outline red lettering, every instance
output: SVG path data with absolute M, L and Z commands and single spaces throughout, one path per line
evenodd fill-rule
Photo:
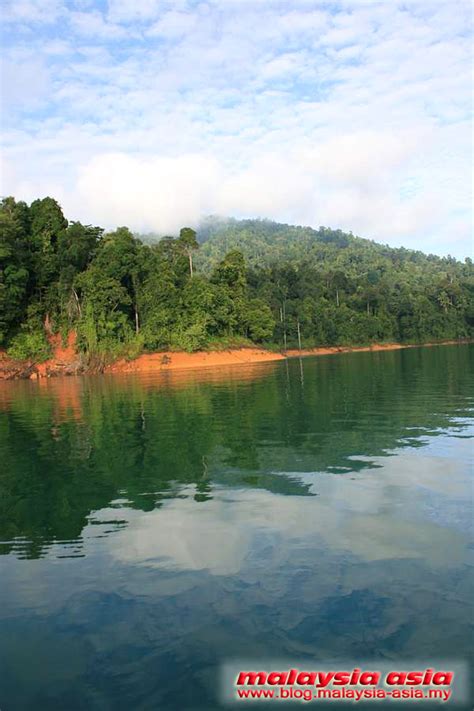
M 363 685 L 375 685 L 379 683 L 380 679 L 380 672 L 365 672 L 361 674 L 359 683 Z
M 350 672 L 337 672 L 334 677 L 334 682 L 333 680 L 334 685 L 345 685 L 349 683 L 350 676 Z
M 282 672 L 271 672 L 268 676 L 267 680 L 267 684 L 272 685 L 283 685 L 287 682 L 288 673 Z
M 453 672 L 438 672 L 433 675 L 432 683 L 436 685 L 450 685 L 452 681 L 453 677 Z
M 300 672 L 297 677 L 296 683 L 300 685 L 315 685 L 317 678 L 317 674 L 314 672 L 308 673 L 310 672 Z
M 406 680 L 407 685 L 416 685 L 421 684 L 423 677 L 423 672 L 409 672 L 407 676 L 407 682 Z
M 387 675 L 386 682 L 389 685 L 401 685 L 405 684 L 406 678 L 406 672 L 392 672 Z
M 426 670 L 425 675 L 423 680 L 423 684 L 426 685 L 432 684 L 431 683 L 433 672 L 434 670 L 430 668 Z
M 237 681 L 237 685 L 242 685 L 246 684 L 253 685 L 257 684 L 262 685 L 266 684 L 267 676 L 266 672 L 240 672 Z
M 294 684 L 297 677 L 298 671 L 297 669 L 291 669 L 288 676 L 287 683 L 290 685 Z
M 325 687 L 330 683 L 334 676 L 334 672 L 329 671 L 331 672 L 324 673 L 319 671 L 319 680 L 318 687 Z
M 358 684 L 361 670 L 357 668 L 353 670 L 351 677 L 350 684 L 353 685 Z

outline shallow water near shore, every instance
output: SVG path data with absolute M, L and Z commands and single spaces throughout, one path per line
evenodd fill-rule
M 220 709 L 219 685 L 221 666 L 235 658 L 257 662 L 273 658 L 307 660 L 309 667 L 345 660 L 389 660 L 468 661 L 472 642 L 472 417 L 474 398 L 473 345 L 460 345 L 368 353 L 356 353 L 209 370 L 0 383 L 0 709 L 55 711 L 138 709 L 181 710 Z

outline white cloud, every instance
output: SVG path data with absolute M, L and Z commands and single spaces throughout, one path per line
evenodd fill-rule
M 63 12 L 63 5 L 61 0 L 4 0 L 2 4 L 1 15 L 2 22 L 22 22 L 29 23 L 50 24 L 54 23 Z
M 91 11 L 87 12 L 71 12 L 69 15 L 69 20 L 72 27 L 79 35 L 84 35 L 89 38 L 92 37 L 99 37 L 103 39 L 117 39 L 124 38 L 129 36 L 129 30 L 121 25 L 112 23 L 106 21 L 101 13 L 97 11 Z
M 157 157 L 138 159 L 125 154 L 116 153 L 102 155 L 95 158 L 82 170 L 78 182 L 78 211 L 84 203 L 96 221 L 110 223 L 110 215 L 114 214 L 114 220 L 119 224 L 127 224 L 143 230 L 158 229 L 165 232 L 178 230 L 184 223 L 195 223 L 198 216 L 211 210 L 211 197 L 219 187 L 219 167 L 214 158 L 201 155 L 185 155 L 174 158 Z
M 26 189 L 42 193 L 46 184 L 61 186 L 66 209 L 77 219 L 100 221 L 107 226 L 126 222 L 134 229 L 174 230 L 208 212 L 271 217 L 303 223 L 341 227 L 369 237 L 445 253 L 455 247 L 458 257 L 469 253 L 471 211 L 470 72 L 469 14 L 462 0 L 445 9 L 436 2 L 390 3 L 340 2 L 331 11 L 302 0 L 287 4 L 271 0 L 258 3 L 239 0 L 193 4 L 178 0 L 109 0 L 108 8 L 78 4 L 71 10 L 49 0 L 52 16 L 61 17 L 61 25 L 38 33 L 26 44 L 23 33 L 38 22 L 39 2 L 8 4 L 9 17 L 17 29 L 6 50 L 3 63 L 7 95 L 3 150 L 8 161 L 14 164 L 16 177 L 8 177 L 1 191 L 19 194 Z
M 16 61 L 3 60 L 0 65 L 0 96 L 3 111 L 7 111 L 11 108 L 16 107 L 31 109 L 46 101 L 50 88 L 50 73 L 43 61 L 30 57 Z
M 404 193 L 391 187 L 398 170 L 402 181 L 405 163 L 412 157 L 416 136 L 361 132 L 335 138 L 311 147 L 304 144 L 293 146 L 291 152 L 280 151 L 276 144 L 272 150 L 250 158 L 247 163 L 225 162 L 205 153 L 172 157 L 105 154 L 95 158 L 82 169 L 76 196 L 79 205 L 70 205 L 77 212 L 84 208 L 96 221 L 109 223 L 112 214 L 114 223 L 132 224 L 136 229 L 175 232 L 184 224 L 196 225 L 203 214 L 213 212 L 243 216 L 257 215 L 291 222 L 339 227 L 372 237 L 401 244 L 425 229 L 434 229 L 436 223 L 448 217 L 442 198 L 442 187 L 435 195 L 427 196 L 423 190 L 423 175 Z
M 156 37 L 160 36 L 169 40 L 179 38 L 191 31 L 196 23 L 196 17 L 190 13 L 171 11 L 165 14 L 155 23 L 151 26 L 147 32 L 147 36 Z

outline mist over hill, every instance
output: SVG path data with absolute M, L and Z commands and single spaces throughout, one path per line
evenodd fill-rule
M 386 257 L 400 263 L 406 260 L 419 261 L 425 258 L 431 262 L 439 260 L 445 263 L 457 261 L 450 257 L 439 257 L 433 254 L 427 255 L 419 250 L 407 249 L 403 247 L 397 248 L 368 239 L 353 235 L 353 233 L 321 226 L 318 230 L 307 226 L 291 225 L 264 219 L 245 219 L 225 218 L 210 216 L 201 222 L 197 230 L 197 239 L 203 245 L 199 253 L 198 260 L 204 267 L 221 257 L 231 249 L 240 249 L 251 266 L 272 265 L 283 259 L 316 261 L 327 258 L 338 251 L 350 249 L 363 253 Z
M 328 258 L 332 251 L 350 248 L 387 257 L 398 263 L 405 261 L 439 261 L 444 264 L 462 261 L 449 256 L 443 257 L 404 247 L 394 247 L 341 230 L 322 226 L 317 229 L 308 226 L 292 225 L 261 218 L 241 219 L 211 215 L 204 218 L 196 228 L 196 238 L 201 247 L 196 257 L 196 262 L 206 271 L 229 250 L 240 249 L 250 266 L 268 266 L 284 259 L 296 260 Z M 165 236 L 155 233 L 135 234 L 143 242 L 151 245 L 161 240 Z M 325 252 L 321 251 L 322 244 L 329 248 Z

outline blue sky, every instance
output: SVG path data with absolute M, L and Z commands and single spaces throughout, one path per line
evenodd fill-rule
M 174 232 L 184 224 L 196 225 L 203 214 L 265 217 L 293 223 L 340 228 L 384 242 L 463 258 L 471 253 L 472 208 L 471 77 L 471 6 L 467 0 L 419 0 L 380 2 L 340 0 L 336 2 L 260 0 L 3 0 L 1 8 L 3 29 L 1 194 L 29 200 L 49 193 L 59 199 L 68 217 L 109 227 L 125 224 L 138 231 Z

